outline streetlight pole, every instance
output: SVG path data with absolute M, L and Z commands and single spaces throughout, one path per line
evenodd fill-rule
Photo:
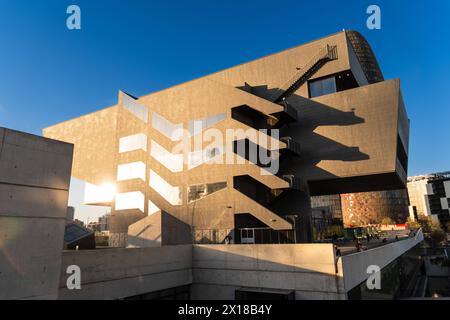
M 195 232 L 194 224 L 194 220 L 196 204 L 199 199 L 200 201 L 200 196 L 199 198 L 194 200 L 193 208 L 191 216 L 191 234 L 192 244 L 195 244 L 195 237 L 194 230 Z M 199 196 L 204 192 L 198 191 L 196 191 L 196 195 L 200 195 Z
M 293 221 L 294 233 L 294 243 L 297 243 L 297 234 L 296 221 L 298 217 L 298 215 L 288 215 L 287 217 L 291 219 Z

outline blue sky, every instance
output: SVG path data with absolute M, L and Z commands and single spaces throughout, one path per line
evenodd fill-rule
M 381 1 L 326 1 L 322 0 L 270 1 L 212 1 L 74 0 L 70 1 L 58 0 L 46 1 L 0 0 L 0 125 L 27 132 L 39 134 L 44 127 L 115 104 L 119 88 L 139 96 L 312 40 L 344 29 L 357 29 L 368 39 L 376 53 L 386 79 L 401 77 L 404 98 L 411 122 L 409 175 L 438 171 L 450 170 L 450 129 L 448 125 L 450 118 L 450 25 L 450 1 L 401 1 L 397 0 Z M 80 5 L 82 12 L 82 31 L 69 31 L 66 27 L 66 8 L 71 4 Z M 382 13 L 382 29 L 371 31 L 366 28 L 366 8 L 371 4 L 380 5 Z

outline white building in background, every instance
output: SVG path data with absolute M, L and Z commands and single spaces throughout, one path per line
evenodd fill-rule
M 450 222 L 450 172 L 444 172 L 442 173 L 436 173 L 425 175 L 416 176 L 408 178 L 407 186 L 410 203 L 410 213 L 411 215 L 432 217 L 434 220 L 439 221 L 444 224 Z

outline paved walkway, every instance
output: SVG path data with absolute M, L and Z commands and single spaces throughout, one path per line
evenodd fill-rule
M 363 248 L 366 250 L 368 250 L 385 245 L 389 243 L 404 240 L 408 238 L 410 238 L 406 235 L 400 235 L 398 240 L 395 239 L 395 237 L 391 238 L 384 238 L 388 240 L 387 241 L 383 243 L 383 238 L 379 239 L 372 239 L 368 243 L 367 240 L 361 240 Z M 341 255 L 346 255 L 358 252 L 353 241 L 346 241 L 348 242 L 336 244 L 341 251 Z

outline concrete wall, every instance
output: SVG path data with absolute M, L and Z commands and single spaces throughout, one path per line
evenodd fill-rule
M 287 244 L 283 245 L 194 245 L 192 299 L 234 299 L 235 290 L 249 288 L 261 288 L 277 290 L 293 290 L 297 299 L 344 299 L 343 281 L 341 272 L 336 273 L 334 250 L 332 244 Z
M 299 128 L 293 131 L 291 136 L 298 141 L 302 141 L 303 150 L 309 164 L 300 168 L 299 174 L 310 180 L 320 180 L 326 178 L 339 178 L 395 172 L 396 156 L 398 102 L 400 91 L 399 79 L 379 83 L 318 97 L 313 99 L 316 103 L 311 103 L 312 108 L 303 107 L 299 109 L 302 119 L 298 124 Z M 320 160 L 319 164 L 313 165 L 316 160 Z
M 189 284 L 192 282 L 192 246 L 188 245 L 181 246 L 169 246 L 149 248 L 127 249 L 112 249 L 81 251 L 67 251 L 63 254 L 59 293 L 59 299 L 67 300 L 88 299 L 119 299 L 141 294 Z M 68 276 L 66 270 L 69 265 L 78 265 L 81 270 L 81 290 L 68 290 L 66 284 Z
M 158 247 L 162 245 L 162 215 L 161 211 L 159 211 L 138 221 L 128 227 L 128 232 L 126 241 L 127 245 L 127 248 L 137 248 L 154 247 Z
M 72 160 L 73 146 L 69 144 L 11 130 L 0 128 L 0 299 L 56 299 L 61 263 L 61 253 L 63 246 L 64 227 L 66 222 L 68 193 Z
M 416 236 L 408 239 L 392 243 L 366 251 L 361 252 L 348 255 L 342 257 L 342 269 L 344 276 L 344 283 L 346 292 L 350 290 L 364 281 L 368 279 L 367 268 L 371 265 L 378 265 L 381 269 L 424 240 L 422 231 L 419 231 Z

